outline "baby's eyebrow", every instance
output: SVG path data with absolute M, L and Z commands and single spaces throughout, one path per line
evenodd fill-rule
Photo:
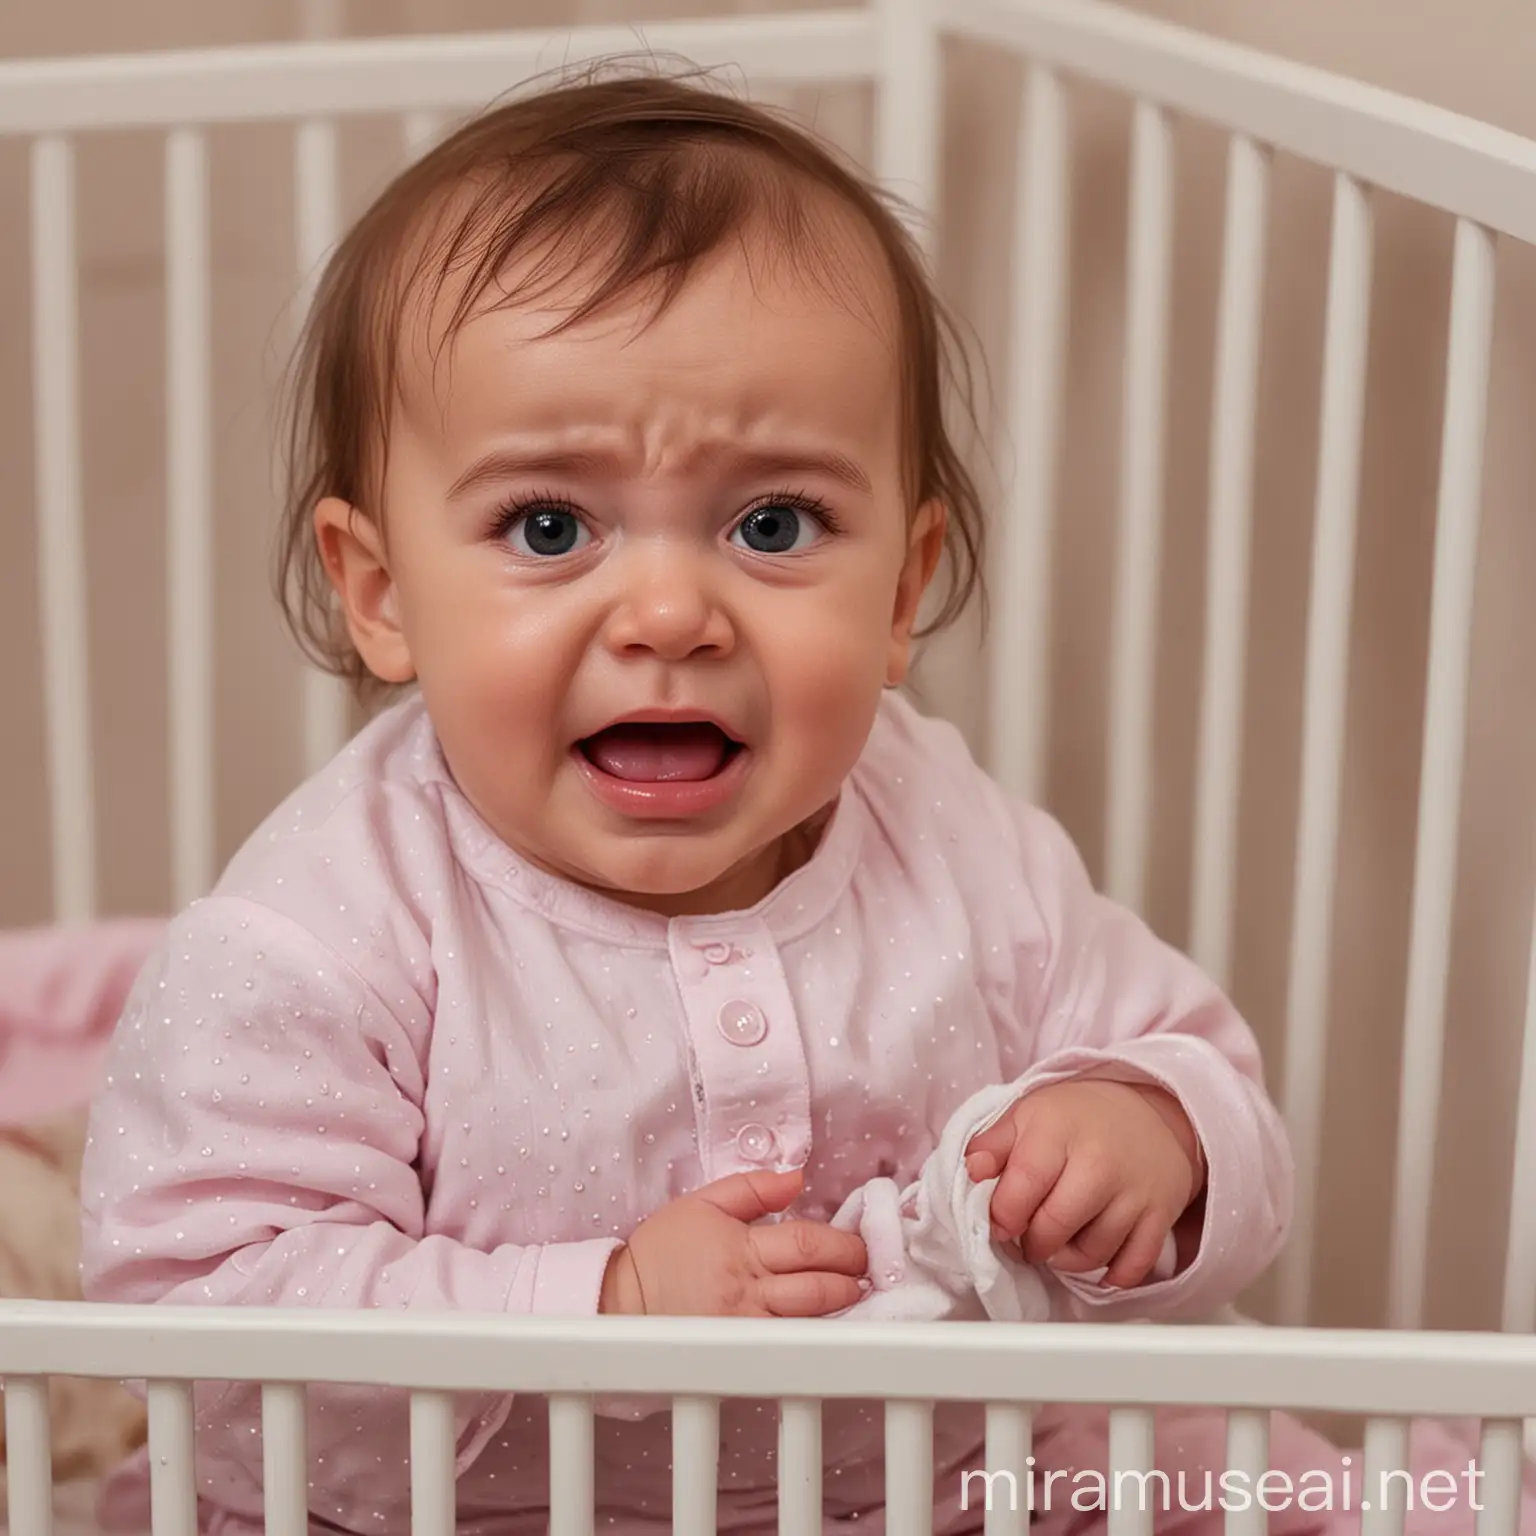
M 617 453 L 561 447 L 539 448 L 501 447 L 479 458 L 452 484 L 447 497 L 453 501 L 486 484 L 534 474 L 556 474 L 616 477 L 624 472 L 621 457 Z M 762 474 L 823 474 L 865 494 L 872 494 L 871 478 L 855 460 L 839 451 L 795 448 L 767 449 L 732 443 L 704 445 L 696 453 L 701 459 L 724 460 L 739 471 Z
M 594 452 L 565 449 L 537 450 L 502 448 L 490 452 L 473 463 L 451 486 L 447 496 L 452 501 L 484 485 L 532 474 L 597 474 L 615 468 L 614 456 Z

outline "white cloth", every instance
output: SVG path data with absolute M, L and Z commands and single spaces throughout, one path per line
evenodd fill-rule
M 998 1179 L 974 1182 L 964 1164 L 965 1149 L 974 1137 L 997 1122 L 1018 1101 L 1021 1091 L 1017 1085 L 999 1085 L 978 1091 L 951 1117 L 917 1179 L 903 1190 L 887 1177 L 871 1180 L 849 1196 L 832 1219 L 832 1226 L 857 1233 L 867 1246 L 871 1292 L 835 1316 L 872 1320 L 991 1320 L 1009 1322 L 1045 1322 L 1061 1314 L 1060 1283 L 1049 1271 L 1025 1263 L 991 1236 L 990 1204 Z M 1151 1278 L 1170 1276 L 1177 1262 L 1170 1234 Z M 1075 1278 L 1091 1284 L 1103 1275 L 1102 1269 Z
M 831 1226 L 859 1234 L 866 1246 L 872 1290 L 857 1303 L 829 1316 L 877 1321 L 989 1320 L 1008 1322 L 1046 1322 L 1062 1314 L 1061 1283 L 1046 1269 L 1025 1263 L 991 1237 L 990 1202 L 998 1180 L 973 1181 L 964 1163 L 965 1149 L 974 1137 L 997 1122 L 1023 1095 L 1018 1083 L 984 1087 L 959 1107 L 945 1125 L 936 1148 L 904 1191 L 890 1178 L 874 1178 L 854 1191 L 833 1216 Z M 671 1403 L 665 1397 L 602 1396 L 595 1407 L 602 1416 L 639 1420 L 667 1410 Z M 1151 1279 L 1171 1275 L 1176 1262 L 1172 1237 L 1167 1238 Z M 1103 1274 L 1102 1269 L 1073 1278 L 1091 1284 Z

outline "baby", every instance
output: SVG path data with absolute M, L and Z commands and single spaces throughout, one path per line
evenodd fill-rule
M 795 128 L 685 80 L 597 73 L 482 115 L 394 181 L 346 238 L 323 277 L 302 357 L 283 566 L 292 622 L 317 657 L 355 681 L 410 688 L 255 832 L 209 896 L 175 919 L 120 1022 L 84 1165 L 84 1289 L 99 1301 L 568 1315 L 615 1313 L 822 1316 L 854 1307 L 872 1284 L 860 1235 L 829 1220 L 860 1185 L 915 1179 L 955 1111 L 978 1091 L 1009 1084 L 1015 1101 L 967 1150 L 970 1176 L 988 1183 L 996 1242 L 1042 1270 L 1053 1317 L 1197 1317 L 1234 1298 L 1278 1252 L 1291 1208 L 1291 1162 L 1250 1031 L 1213 984 L 1132 916 L 1098 897 L 1062 829 L 987 780 L 952 727 L 923 717 L 900 695 L 929 587 L 949 553 L 940 624 L 962 610 L 980 566 L 979 500 L 940 415 L 950 332 L 908 237 L 883 197 Z M 408 1417 L 402 1392 L 310 1389 L 311 1512 L 327 1531 L 386 1535 L 409 1530 Z M 548 1439 L 542 1400 L 461 1399 L 456 1434 L 460 1531 L 515 1536 L 547 1525 Z M 259 1391 L 200 1388 L 197 1430 L 204 1530 L 253 1536 L 263 1527 Z M 599 1525 L 628 1533 L 669 1528 L 669 1419 L 613 1409 L 596 1426 Z M 882 1529 L 882 1405 L 834 1402 L 825 1407 L 827 1530 Z M 721 1529 L 774 1530 L 775 1404 L 733 1401 L 722 1406 Z M 982 1512 L 962 1509 L 959 1468 L 980 1466 L 980 1411 L 967 1404 L 935 1414 L 936 1528 L 979 1532 Z M 142 1517 L 143 1458 L 119 1488 L 123 1524 Z M 1036 1458 L 1050 1463 L 1053 1419 L 1041 1415 Z

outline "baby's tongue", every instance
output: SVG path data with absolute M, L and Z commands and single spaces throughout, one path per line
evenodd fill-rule
M 715 725 L 700 722 L 679 724 L 629 724 L 612 727 L 585 741 L 584 748 L 589 759 L 607 774 L 620 779 L 640 782 L 697 781 L 709 778 L 720 769 L 727 752 L 727 739 Z

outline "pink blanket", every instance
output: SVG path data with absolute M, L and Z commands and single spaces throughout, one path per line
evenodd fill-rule
M 76 927 L 36 928 L 0 933 L 0 1126 L 21 1126 L 45 1122 L 89 1104 L 112 1028 L 134 979 L 165 928 L 160 920 L 127 919 Z
M 102 1069 L 103 1054 L 131 985 L 164 927 L 161 922 L 129 920 L 69 928 L 41 928 L 0 934 L 0 1297 L 78 1301 L 79 1167 L 88 1105 Z M 57 1377 L 49 1384 L 57 1527 L 60 1533 L 94 1530 L 91 1514 L 97 1481 L 145 1439 L 143 1407 L 116 1382 Z M 0 1507 L 4 1502 L 4 1472 L 0 1470 Z

